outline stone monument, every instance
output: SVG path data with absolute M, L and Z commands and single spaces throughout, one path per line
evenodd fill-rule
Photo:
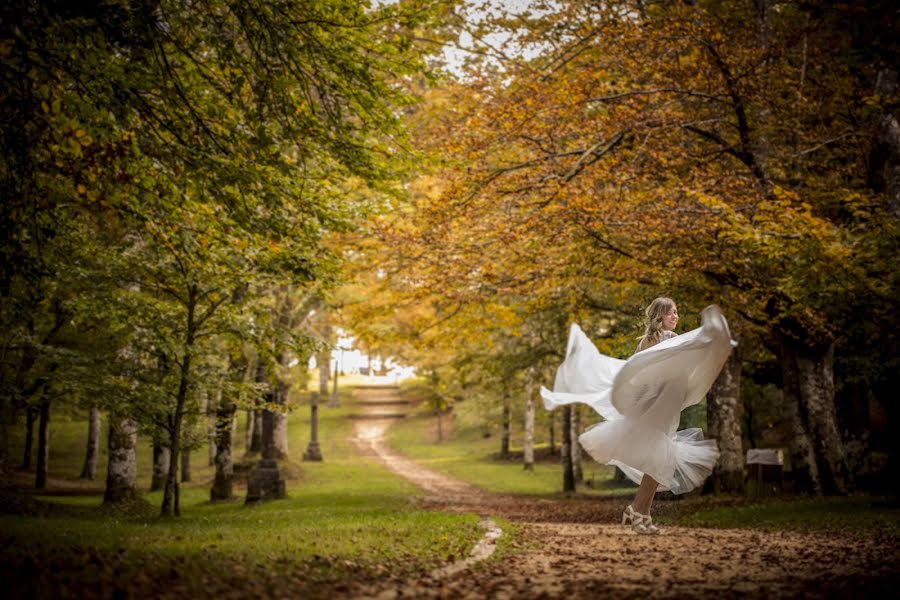
M 264 500 L 283 498 L 285 494 L 285 482 L 280 474 L 275 456 L 274 439 L 274 414 L 268 410 L 263 410 L 262 458 L 253 469 L 249 475 L 247 488 L 246 505 L 252 503 Z

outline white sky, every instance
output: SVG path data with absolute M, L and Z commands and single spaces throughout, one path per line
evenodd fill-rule
M 519 15 L 526 12 L 538 15 L 547 11 L 537 7 L 553 3 L 540 0 L 486 0 L 478 1 L 466 0 L 462 10 L 466 16 L 468 21 L 476 24 L 482 22 L 486 17 L 507 14 Z M 458 40 L 459 47 L 448 45 L 444 48 L 443 57 L 449 71 L 458 76 L 464 76 L 461 68 L 467 54 L 466 49 L 485 49 L 484 44 L 473 39 L 468 32 L 462 31 Z M 506 46 L 510 37 L 508 33 L 494 33 L 484 37 L 482 41 L 495 48 L 502 48 L 507 55 L 518 56 L 529 58 L 537 55 L 540 51 L 540 47 L 524 48 Z

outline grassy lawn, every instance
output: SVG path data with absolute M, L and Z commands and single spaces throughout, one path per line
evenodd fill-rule
M 61 495 L 52 495 L 54 481 L 63 486 L 78 476 L 83 458 L 86 423 L 77 419 L 52 421 L 51 494 L 36 498 L 62 506 L 33 517 L 8 514 L 0 516 L 0 571 L 5 585 L 30 585 L 22 574 L 32 565 L 53 564 L 52 572 L 39 595 L 58 596 L 88 583 L 80 556 L 97 557 L 96 576 L 108 593 L 129 586 L 141 563 L 153 564 L 142 576 L 157 579 L 180 573 L 168 589 L 188 592 L 207 589 L 210 579 L 222 574 L 256 573 L 274 586 L 302 587 L 320 579 L 332 581 L 340 578 L 419 573 L 467 554 L 482 533 L 476 515 L 460 515 L 418 510 L 411 502 L 419 493 L 413 486 L 375 462 L 359 456 L 350 442 L 353 424 L 346 416 L 355 409 L 348 391 L 344 391 L 340 408 L 320 407 L 319 439 L 325 462 L 308 464 L 299 460 L 309 440 L 309 408 L 303 405 L 292 412 L 289 421 L 289 458 L 283 470 L 288 473 L 287 498 L 247 508 L 243 503 L 244 487 L 237 487 L 238 503 L 213 504 L 208 501 L 213 469 L 207 465 L 206 448 L 195 451 L 193 481 L 182 486 L 182 517 L 175 519 L 114 515 L 100 509 L 103 475 L 91 486 Z M 146 437 L 139 439 L 139 480 L 144 490 L 149 486 L 150 448 Z M 244 424 L 243 417 L 238 430 L 235 457 L 243 456 Z M 161 502 L 161 492 L 144 494 L 155 510 Z M 277 574 L 268 573 L 271 565 L 280 565 Z
M 455 477 L 492 492 L 537 495 L 557 494 L 562 488 L 562 469 L 557 459 L 536 462 L 533 471 L 525 471 L 520 460 L 499 460 L 500 438 L 496 434 L 485 438 L 477 427 L 448 427 L 448 417 L 444 417 L 444 440 L 439 442 L 436 433 L 436 417 L 420 412 L 394 424 L 388 434 L 389 442 L 394 449 L 412 458 L 424 466 Z M 630 484 L 618 485 L 612 481 L 613 467 L 599 464 L 584 456 L 583 467 L 584 479 L 594 487 L 579 485 L 579 493 L 603 495 L 625 493 L 635 490 Z M 510 451 L 521 456 L 522 449 L 513 445 Z M 536 447 L 547 452 L 545 444 Z
M 852 497 L 798 498 L 778 498 L 750 503 L 741 503 L 702 509 L 677 518 L 660 520 L 691 526 L 726 528 L 782 529 L 802 531 L 863 532 L 879 531 L 888 537 L 900 538 L 900 501 L 869 496 L 850 496 Z

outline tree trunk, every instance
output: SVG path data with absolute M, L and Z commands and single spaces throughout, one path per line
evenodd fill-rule
M 319 377 L 319 390 L 320 398 L 325 398 L 328 396 L 329 388 L 329 383 L 331 378 L 330 369 L 330 350 L 323 350 L 318 353 L 316 358 L 318 367 Z
M 754 414 L 752 403 L 745 401 L 742 404 L 744 426 L 746 431 L 749 448 L 757 448 L 757 435 L 754 424 Z
M 250 432 L 250 442 L 248 448 L 248 453 L 259 453 L 262 449 L 262 444 L 263 424 L 262 409 L 255 409 L 253 412 L 253 418 L 252 429 Z
M 236 404 L 222 396 L 216 407 L 216 420 L 215 425 L 216 437 L 215 444 L 216 450 L 215 465 L 216 469 L 213 485 L 211 491 L 211 500 L 229 500 L 234 498 L 233 489 L 232 423 L 233 416 L 236 411 Z
M 135 420 L 111 412 L 109 419 L 108 452 L 108 463 L 106 487 L 104 497 L 104 504 L 109 505 L 132 500 L 137 496 L 136 481 L 137 470 L 136 459 L 137 432 L 138 428 Z
M 500 456 L 503 460 L 509 456 L 510 439 L 510 395 L 504 388 L 502 399 L 503 404 L 502 409 L 502 426 L 501 443 Z
M 276 410 L 273 414 L 273 457 L 280 460 L 288 457 L 288 415 Z
M 181 461 L 181 482 L 191 482 L 191 450 L 186 449 L 182 452 Z
M 717 493 L 743 494 L 744 490 L 744 460 L 741 430 L 741 410 L 740 389 L 741 367 L 741 345 L 733 350 L 707 395 L 707 425 L 709 437 L 717 441 L 720 454 L 712 475 L 711 487 Z
M 211 501 L 225 501 L 234 499 L 233 486 L 234 475 L 233 464 L 233 442 L 235 434 L 235 421 L 237 410 L 236 399 L 230 393 L 226 394 L 220 389 L 216 392 L 214 413 L 215 419 L 214 425 L 215 437 L 213 445 L 215 449 L 215 474 L 213 483 L 210 493 Z M 249 373 L 249 366 L 242 355 L 230 357 L 230 376 L 234 382 L 243 382 Z M 254 411 L 248 411 L 248 437 L 252 433 L 254 418 Z
M 533 369 L 529 368 L 526 374 L 525 394 L 526 398 L 526 404 L 524 428 L 523 457 L 523 468 L 526 470 L 534 470 L 534 434 L 535 414 L 534 391 L 534 376 Z
M 262 433 L 262 448 L 261 457 L 264 459 L 277 459 L 274 442 L 274 433 L 275 411 L 263 410 L 262 415 L 263 430 Z
M 180 441 L 183 418 L 183 408 L 184 398 L 181 393 L 186 393 L 186 382 L 181 384 L 180 388 L 184 388 L 183 392 L 179 391 L 179 398 L 176 404 L 176 410 L 172 420 L 172 424 L 170 442 L 169 465 L 160 513 L 161 516 L 180 516 L 180 490 L 178 474 L 178 462 L 180 455 Z
M 50 396 L 49 382 L 44 386 L 43 395 L 40 404 L 40 416 L 38 430 L 38 441 L 37 458 L 35 480 L 35 489 L 45 489 L 48 474 L 49 446 Z
M 90 410 L 88 433 L 85 462 L 80 477 L 84 479 L 94 480 L 96 477 L 96 470 L 99 451 L 101 420 L 99 407 L 92 406 Z
M 262 452 L 263 448 L 263 439 L 264 409 L 255 409 L 253 413 L 252 427 L 248 432 L 249 440 L 247 448 L 247 454 L 253 454 Z M 264 402 L 268 402 L 271 398 L 269 388 L 269 381 L 265 371 L 265 366 L 260 358 L 257 363 L 255 377 L 255 383 L 267 386 L 264 396 Z
M 26 432 L 24 444 L 23 461 L 22 459 L 21 469 L 30 469 L 33 450 L 33 434 L 35 421 L 37 420 L 39 413 L 39 408 L 32 406 L 28 406 L 26 413 Z
M 554 411 L 549 414 L 548 421 L 549 447 L 549 451 L 551 456 L 556 453 L 556 428 L 555 426 L 557 417 L 556 416 L 556 411 Z
M 183 358 L 181 363 L 179 388 L 176 397 L 175 412 L 171 419 L 169 431 L 170 435 L 169 442 L 170 452 L 169 459 L 169 466 L 160 514 L 164 516 L 180 516 L 180 488 L 178 479 L 178 462 L 180 454 L 181 439 L 185 405 L 189 384 L 191 361 L 190 349 L 193 342 L 192 311 L 189 311 L 188 324 L 188 333 L 185 345 L 188 350 Z
M 216 446 L 216 413 L 217 407 L 221 399 L 221 389 L 217 389 L 214 394 L 205 393 L 206 403 L 205 410 L 207 418 L 208 461 L 208 466 L 214 466 L 217 453 Z
M 791 430 L 789 445 L 792 478 L 795 492 L 814 492 L 820 488 L 818 470 L 813 452 L 811 440 L 801 414 L 798 395 L 796 391 L 796 368 L 789 372 L 790 366 L 783 363 L 782 367 L 784 382 L 783 398 L 785 419 L 790 424 Z
M 290 355 L 286 350 L 282 350 L 277 357 L 279 368 L 279 373 L 276 378 L 274 393 L 274 403 L 282 409 L 273 412 L 273 437 L 272 444 L 273 458 L 280 460 L 288 457 L 288 425 L 286 409 L 290 387 L 290 383 L 285 374 L 289 368 Z
M 895 219 L 900 219 L 900 126 L 893 110 L 887 109 L 881 117 L 876 135 L 871 147 L 868 163 L 868 184 L 871 189 L 884 195 L 888 209 Z M 896 91 L 898 84 L 898 71 L 891 67 L 885 66 L 879 70 L 875 90 L 876 95 L 886 98 L 891 97 Z
M 157 491 L 164 488 L 167 479 L 170 460 L 170 451 L 163 439 L 165 433 L 163 429 L 158 427 L 152 453 L 153 459 L 153 468 L 151 482 L 150 491 Z
M 570 404 L 562 407 L 562 427 L 561 456 L 563 471 L 563 492 L 575 492 L 575 478 L 574 474 L 571 448 L 572 442 L 572 412 Z
M 849 486 L 843 442 L 838 429 L 834 399 L 832 362 L 834 345 L 830 344 L 823 348 L 810 348 L 801 346 L 789 338 L 781 337 L 781 358 L 784 381 L 785 399 L 796 435 L 800 435 L 798 442 L 792 445 L 791 455 L 796 484 L 802 489 L 810 485 L 817 494 L 847 493 Z M 795 471 L 799 464 L 800 472 Z
M 245 454 L 249 454 L 253 441 L 255 422 L 255 409 L 246 410 L 246 417 L 247 415 L 246 423 L 247 425 L 245 435 Z
M 438 443 L 442 443 L 443 441 L 442 413 L 441 409 L 439 407 L 437 410 L 437 425 L 438 439 Z
M 578 440 L 581 428 L 580 423 L 581 417 L 579 407 L 573 404 L 571 414 L 570 450 L 573 474 L 573 478 L 578 482 L 583 480 L 582 460 L 580 444 Z
M 256 415 L 254 424 L 258 424 L 260 435 L 258 448 L 262 458 L 276 458 L 274 455 L 274 426 L 273 411 L 266 409 L 259 409 Z M 268 377 L 265 372 L 265 368 L 261 359 L 257 366 L 256 381 L 266 386 L 266 390 L 263 396 L 263 402 L 265 406 L 276 402 L 275 392 Z
M 332 408 L 335 408 L 339 406 L 338 393 L 339 365 L 337 359 L 335 359 L 335 365 L 333 377 L 333 388 L 331 396 L 329 401 L 328 406 Z

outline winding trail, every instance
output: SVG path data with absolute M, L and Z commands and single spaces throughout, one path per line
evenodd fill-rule
M 427 492 L 426 500 L 445 502 L 461 506 L 487 495 L 478 488 L 428 469 L 409 459 L 390 450 L 385 444 L 384 435 L 394 419 L 405 416 L 404 409 L 397 413 L 397 408 L 408 409 L 409 404 L 400 399 L 395 387 L 373 387 L 357 387 L 356 394 L 365 413 L 355 415 L 354 442 L 358 449 L 366 454 L 374 455 L 390 469 Z M 433 571 L 429 576 L 437 579 L 452 576 L 490 557 L 496 549 L 497 540 L 501 537 L 502 531 L 490 517 L 483 517 L 480 524 L 485 531 L 484 535 L 476 544 L 469 556 Z M 386 411 L 385 406 L 395 410 Z
M 358 388 L 356 394 L 365 412 L 357 416 L 354 441 L 357 447 L 425 491 L 424 506 L 437 510 L 478 513 L 487 532 L 470 556 L 417 579 L 401 582 L 391 581 L 355 590 L 358 596 L 387 600 L 400 597 L 431 598 L 643 598 L 649 596 L 666 598 L 735 597 L 766 598 L 796 597 L 817 598 L 893 595 L 900 584 L 900 554 L 891 535 L 832 534 L 666 526 L 659 536 L 641 536 L 616 523 L 629 499 L 620 497 L 545 500 L 490 493 L 422 466 L 388 449 L 383 436 L 392 423 L 410 408 L 399 398 L 396 388 Z M 494 552 L 499 530 L 490 518 L 499 516 L 515 523 L 518 530 L 511 554 L 498 561 L 482 562 Z M 656 502 L 654 512 L 659 515 L 676 515 L 682 507 L 680 502 Z

